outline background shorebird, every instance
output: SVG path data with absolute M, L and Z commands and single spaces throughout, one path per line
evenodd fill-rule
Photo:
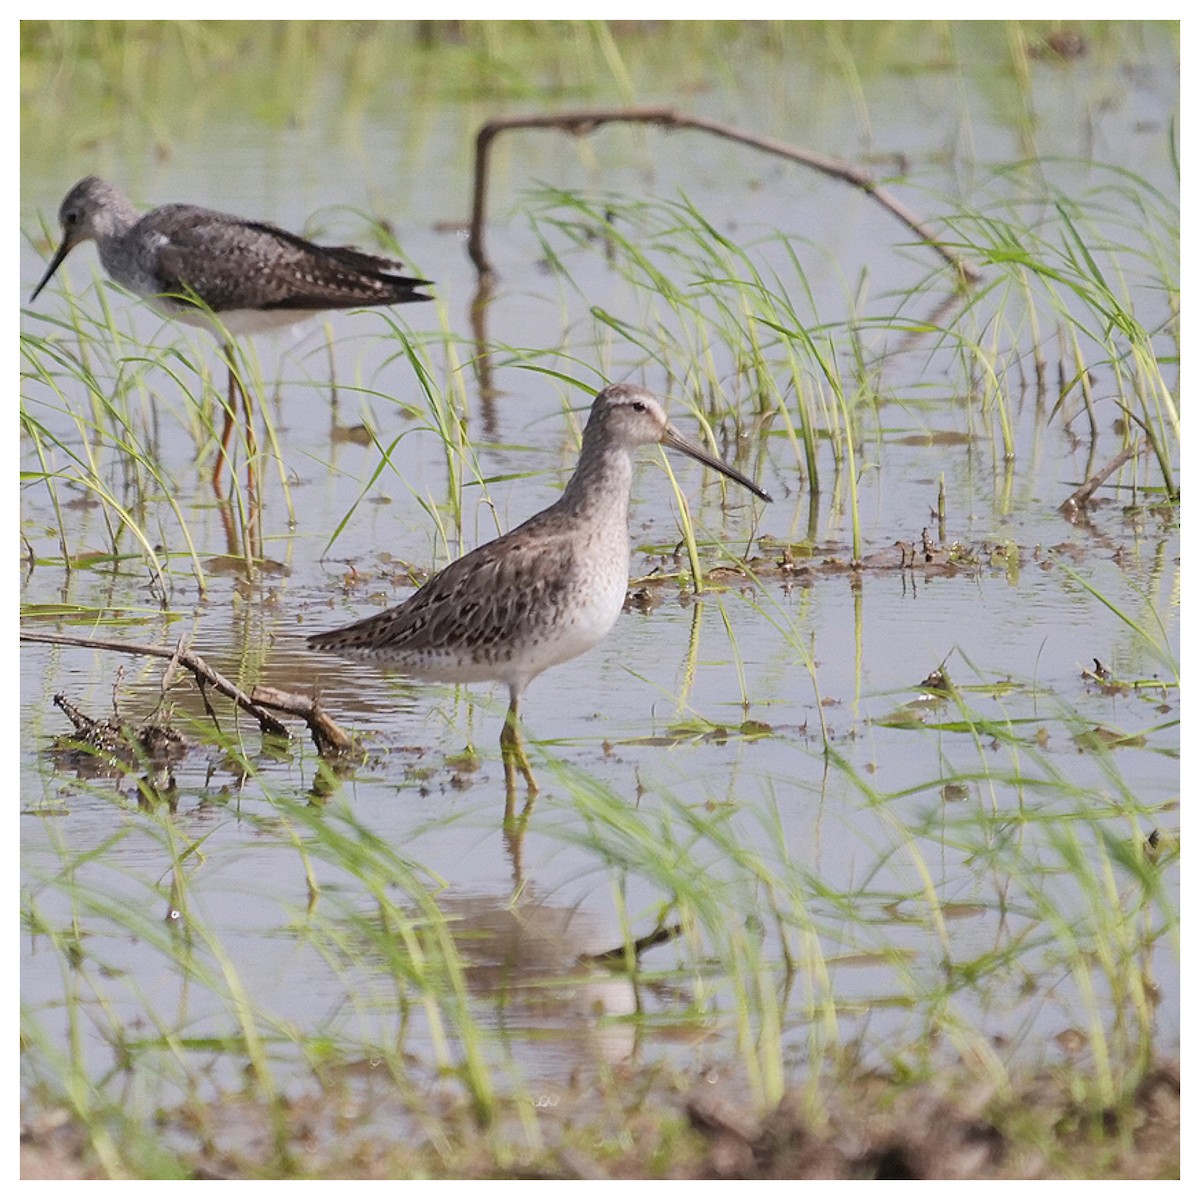
M 32 304 L 74 246 L 88 240 L 96 241 L 102 265 L 114 281 L 145 299 L 166 316 L 211 329 L 217 335 L 228 370 L 228 400 L 213 481 L 219 480 L 235 418 L 235 393 L 240 393 L 247 426 L 247 445 L 254 456 L 253 418 L 235 369 L 231 337 L 278 328 L 331 309 L 382 306 L 431 299 L 415 290 L 429 282 L 395 273 L 400 263 L 350 248 L 318 245 L 278 228 L 193 205 L 169 204 L 141 214 L 119 188 L 91 175 L 73 186 L 58 211 L 64 237 L 31 298 Z
M 630 550 L 628 519 L 634 452 L 639 446 L 656 443 L 682 452 L 740 483 L 765 501 L 772 498 L 746 477 L 671 426 L 658 402 L 641 387 L 619 384 L 607 387 L 594 399 L 576 470 L 558 501 L 508 533 L 452 562 L 400 605 L 340 629 L 308 637 L 309 647 L 379 661 L 418 678 L 455 683 L 498 681 L 509 686 L 509 705 L 500 743 L 510 798 L 519 768 L 532 793 L 538 789 L 520 740 L 517 708 L 526 687 L 535 676 L 590 649 L 609 632 L 623 608 L 629 580 Z

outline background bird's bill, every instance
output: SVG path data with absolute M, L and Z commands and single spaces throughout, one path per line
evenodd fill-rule
M 29 303 L 34 303 L 41 291 L 55 273 L 75 243 L 69 237 L 65 237 L 51 261 L 47 270 L 39 283 L 34 290 L 30 297 Z

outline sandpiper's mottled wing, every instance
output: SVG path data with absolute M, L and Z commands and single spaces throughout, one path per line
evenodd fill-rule
M 146 215 L 136 230 L 143 245 L 154 247 L 153 270 L 162 294 L 194 296 L 215 312 L 243 309 L 312 311 L 360 306 L 388 305 L 430 299 L 416 290 L 429 282 L 397 273 L 401 263 L 346 247 L 316 245 L 273 225 L 252 222 L 192 205 L 166 205 Z
M 569 528 L 538 530 L 528 523 L 450 563 L 401 605 L 342 628 L 307 638 L 310 648 L 403 661 L 429 655 L 449 655 L 479 663 L 497 663 L 511 657 L 528 637 L 538 637 L 538 626 L 549 627 L 570 604 L 576 576 L 576 541 Z

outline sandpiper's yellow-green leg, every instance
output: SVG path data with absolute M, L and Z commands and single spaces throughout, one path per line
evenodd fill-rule
M 529 792 L 535 795 L 539 790 L 522 743 L 518 721 L 519 693 L 514 689 L 510 695 L 510 702 L 500 737 L 500 743 L 505 772 L 506 788 L 510 794 L 516 790 L 516 777 L 518 770 L 524 778 Z

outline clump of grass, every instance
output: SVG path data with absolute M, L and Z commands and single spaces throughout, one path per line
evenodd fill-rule
M 691 202 L 636 201 L 549 189 L 533 195 L 529 218 L 547 260 L 570 285 L 570 262 L 601 247 L 630 287 L 628 313 L 592 308 L 595 323 L 625 346 L 626 367 L 655 368 L 711 417 L 739 428 L 748 402 L 787 440 L 811 491 L 821 488 L 823 446 L 846 479 L 855 558 L 862 554 L 856 490 L 866 420 L 877 424 L 876 404 L 888 378 L 887 335 L 926 345 L 930 376 L 948 369 L 950 393 L 970 397 L 967 415 L 999 430 L 999 460 L 1012 464 L 1019 451 L 1012 405 L 1032 349 L 1039 389 L 1045 388 L 1044 331 L 1050 325 L 1066 337 L 1067 365 L 1061 375 L 1059 406 L 1078 387 L 1089 410 L 1093 439 L 1101 436 L 1093 397 L 1100 385 L 1113 394 L 1112 404 L 1147 438 L 1167 497 L 1175 496 L 1179 438 L 1177 383 L 1170 375 L 1178 353 L 1168 353 L 1177 306 L 1178 214 L 1170 202 L 1128 171 L 1112 171 L 1113 183 L 1070 198 L 1045 188 L 1028 201 L 999 200 L 987 211 L 949 211 L 944 219 L 957 233 L 956 249 L 991 268 L 981 285 L 961 295 L 943 270 L 906 292 L 886 298 L 856 297 L 861 314 L 832 324 L 819 314 L 801 262 L 802 242 L 773 232 L 741 244 L 720 233 Z M 935 313 L 911 311 L 938 291 Z
M 1042 182 L 1033 196 L 1020 203 L 1006 201 L 951 217 L 963 249 L 991 267 L 990 282 L 972 299 L 972 308 L 982 308 L 986 321 L 997 322 L 1015 299 L 1017 328 L 1026 328 L 1034 340 L 1033 355 L 1041 356 L 1040 329 L 1052 321 L 1067 345 L 1056 411 L 1077 388 L 1087 411 L 1093 439 L 1099 432 L 1094 400 L 1099 385 L 1112 392 L 1113 402 L 1144 434 L 1157 463 L 1161 487 L 1169 500 L 1178 497 L 1176 475 L 1180 433 L 1177 395 L 1178 335 L 1177 331 L 1179 218 L 1176 205 L 1128 170 L 1086 164 L 1102 180 L 1082 194 L 1068 195 Z
M 181 486 L 164 458 L 159 427 L 165 412 L 178 419 L 201 445 L 212 433 L 210 422 L 206 433 L 198 415 L 207 409 L 200 395 L 189 391 L 189 373 L 195 381 L 194 367 L 173 348 L 151 351 L 124 330 L 107 303 L 107 289 L 99 288 L 103 318 L 94 321 L 72 304 L 69 321 L 40 317 L 47 333 L 22 335 L 22 429 L 33 445 L 41 470 L 28 473 L 26 482 L 45 485 L 58 520 L 59 548 L 66 566 L 79 557 L 66 543 L 70 522 L 62 521 L 62 490 L 80 491 L 100 501 L 113 557 L 130 557 L 123 545 L 131 538 L 152 574 L 161 603 L 168 603 L 174 589 L 172 557 L 182 559 L 200 591 L 207 585 L 197 543 L 181 498 Z M 164 375 L 169 385 L 151 394 L 146 380 L 151 373 Z M 234 501 L 244 511 L 249 500 L 237 489 Z M 175 556 L 166 547 L 178 547 Z
M 176 520 L 195 582 L 203 590 L 204 576 L 187 522 L 159 463 L 137 439 L 128 422 L 121 418 L 101 425 L 73 411 L 58 379 L 47 369 L 46 353 L 65 361 L 44 345 L 26 340 L 26 353 L 33 372 L 54 391 L 57 400 L 52 410 L 43 409 L 40 419 L 31 406 L 22 408 L 22 429 L 33 445 L 40 470 L 23 472 L 23 483 L 45 485 L 56 517 L 61 564 L 68 570 L 80 560 L 67 541 L 69 523 L 63 519 L 61 490 L 78 488 L 100 501 L 109 533 L 109 556 L 117 561 L 131 557 L 122 544 L 129 537 L 151 573 L 156 594 L 165 607 L 171 594 L 164 557 L 156 547 L 161 540 L 146 527 L 144 504 L 148 498 L 164 500 Z M 82 383 L 106 417 L 114 415 L 105 390 L 86 374 Z M 69 439 L 50 428 L 48 420 L 60 428 L 64 416 L 75 425 L 77 437 Z M 121 456 L 115 464 L 111 455 Z

